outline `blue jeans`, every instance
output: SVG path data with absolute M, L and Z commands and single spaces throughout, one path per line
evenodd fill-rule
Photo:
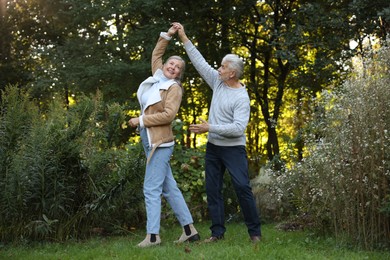
M 211 143 L 207 143 L 205 162 L 206 180 L 206 190 L 209 213 L 212 224 L 210 228 L 212 235 L 218 237 L 224 235 L 226 229 L 224 224 L 225 220 L 224 213 L 224 201 L 222 193 L 223 183 L 223 176 L 226 169 L 227 169 L 231 177 L 232 183 L 236 193 L 240 207 L 243 213 L 245 223 L 248 229 L 249 236 L 261 236 L 261 225 L 250 183 L 248 172 L 248 164 L 245 146 L 218 146 Z
M 192 224 L 193 220 L 190 212 L 182 194 L 178 187 L 171 170 L 170 163 L 170 159 L 174 146 L 168 147 L 160 147 L 155 150 L 152 157 L 146 167 L 143 190 L 144 192 L 147 217 L 147 222 L 146 229 L 148 234 L 159 234 L 160 229 L 161 211 L 161 195 L 163 195 L 170 205 L 174 212 L 181 226 Z M 146 129 L 141 129 L 140 133 L 146 156 L 147 158 L 151 150 L 146 133 Z

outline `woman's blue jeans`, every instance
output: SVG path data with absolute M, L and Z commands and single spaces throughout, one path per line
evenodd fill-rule
M 163 195 L 170 205 L 182 227 L 183 226 L 193 223 L 193 220 L 190 212 L 182 194 L 173 176 L 170 165 L 170 160 L 174 147 L 170 146 L 171 147 L 158 147 L 154 152 L 149 162 L 146 167 L 143 190 L 144 192 L 147 217 L 147 221 L 146 230 L 148 234 L 159 234 L 160 229 L 161 211 L 161 195 Z M 145 128 L 140 131 L 142 141 L 146 156 L 147 158 L 152 148 L 149 145 L 146 130 Z
M 206 180 L 206 189 L 209 214 L 211 218 L 212 224 L 210 228 L 212 235 L 218 237 L 223 236 L 226 230 L 225 226 L 224 207 L 224 200 L 222 195 L 223 181 L 223 176 L 226 169 L 228 170 L 237 196 L 239 204 L 243 213 L 245 223 L 248 229 L 249 236 L 261 236 L 260 223 L 260 218 L 256 206 L 250 183 L 248 172 L 248 164 L 245 146 L 218 146 L 211 143 L 207 143 L 205 162 Z

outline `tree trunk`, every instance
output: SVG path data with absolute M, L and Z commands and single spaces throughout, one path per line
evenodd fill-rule
M 295 146 L 297 150 L 297 153 L 298 161 L 302 161 L 303 157 L 303 153 L 304 143 L 302 134 L 303 122 L 304 121 L 302 113 L 302 109 L 303 109 L 302 105 L 300 105 L 302 97 L 302 92 L 301 88 L 298 89 L 297 98 L 297 120 L 296 124 L 297 130 L 297 135 L 296 142 Z
M 64 88 L 65 102 L 65 106 L 68 111 L 69 108 L 69 102 L 70 104 L 69 99 L 69 91 L 67 83 Z

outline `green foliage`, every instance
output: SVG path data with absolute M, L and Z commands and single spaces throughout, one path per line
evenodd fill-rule
M 176 143 L 171 161 L 171 166 L 174 177 L 189 207 L 194 219 L 202 221 L 207 213 L 207 207 L 204 180 L 205 173 L 204 170 L 204 151 L 186 147 L 182 145 L 179 145 L 184 135 L 184 123 L 178 119 L 173 122 L 173 128 L 176 138 L 177 145 Z
M 318 120 L 307 133 L 307 139 L 312 141 L 306 145 L 310 148 L 307 157 L 301 162 L 275 179 L 275 184 L 282 193 L 278 194 L 294 204 L 300 214 L 306 214 L 317 227 L 332 232 L 340 238 L 346 236 L 352 240 L 358 245 L 366 248 L 389 247 L 390 235 L 390 216 L 388 211 L 390 188 L 388 184 L 390 180 L 390 138 L 389 134 L 390 124 L 390 118 L 388 114 L 390 110 L 390 58 L 390 50 L 387 46 L 372 54 L 372 59 L 355 60 L 355 73 L 349 80 L 344 83 L 339 92 L 331 94 L 323 93 L 322 100 L 318 100 L 318 105 L 322 107 Z
M 7 86 L 5 90 L 1 92 L 2 100 L 1 98 L 0 117 L 1 118 L 0 125 L 0 173 L 6 173 L 11 162 L 10 159 L 16 150 L 18 144 L 23 137 L 30 129 L 32 122 L 37 119 L 37 113 L 38 109 L 32 103 L 29 99 L 29 94 L 16 87 Z
M 143 217 L 141 201 L 142 191 L 140 174 L 143 170 L 143 162 L 139 155 L 141 151 L 140 147 L 129 144 L 128 147 L 120 147 L 116 144 L 121 131 L 120 125 L 126 120 L 123 108 L 117 104 L 105 105 L 99 93 L 94 99 L 85 97 L 67 111 L 55 100 L 45 114 L 40 113 L 27 94 L 15 87 L 9 87 L 3 94 L 0 123 L 1 129 L 0 135 L 1 147 L 0 196 L 0 219 L 1 241 L 28 239 L 60 240 L 88 236 L 94 228 L 105 230 L 124 232 L 130 227 L 139 223 L 138 219 Z
M 383 39 L 388 29 L 388 5 L 386 0 L 376 0 L 374 5 L 367 0 L 345 1 L 253 1 L 198 1 L 126 0 L 104 1 L 74 0 L 20 0 L 14 1 L 2 1 L 0 7 L 0 34 L 2 38 L 0 45 L 0 89 L 9 83 L 31 87 L 30 95 L 39 100 L 44 108 L 54 98 L 65 100 L 84 94 L 93 94 L 98 88 L 110 102 L 128 103 L 130 108 L 136 101 L 129 98 L 136 90 L 140 82 L 150 75 L 150 60 L 153 47 L 160 32 L 168 29 L 171 22 L 178 21 L 183 23 L 190 38 L 212 66 L 218 66 L 224 54 L 232 52 L 243 56 L 246 65 L 243 80 L 247 86 L 252 100 L 251 117 L 254 123 L 249 125 L 247 134 L 254 147 L 247 150 L 250 157 L 259 158 L 260 164 L 275 157 L 288 160 L 294 156 L 300 158 L 300 151 L 285 155 L 286 146 L 285 135 L 293 139 L 295 133 L 301 130 L 301 125 L 287 124 L 289 108 L 292 99 L 298 107 L 301 97 L 296 97 L 294 90 L 302 89 L 302 98 L 307 100 L 322 89 L 331 87 L 335 81 L 343 78 L 344 61 L 358 51 L 364 53 L 363 48 L 349 49 L 348 44 L 351 39 L 355 39 L 361 48 L 363 39 L 373 35 Z M 188 117 L 192 122 L 197 117 L 206 115 L 212 92 L 200 78 L 193 66 L 187 66 L 183 85 L 186 89 L 181 110 L 183 120 Z M 174 36 L 165 55 L 179 54 L 188 60 L 183 47 Z M 190 145 L 195 148 L 198 142 L 194 140 Z M 311 110 L 301 111 L 309 114 Z
M 200 221 L 204 219 L 207 214 L 207 207 L 205 190 L 204 179 L 205 174 L 204 169 L 204 152 L 190 148 L 186 149 L 176 145 L 171 163 L 173 174 L 184 197 L 187 202 L 194 219 Z
M 324 89 L 329 89 L 344 77 L 343 71 L 349 64 L 348 56 L 356 53 L 367 54 L 362 41 L 374 35 L 385 39 L 389 16 L 387 0 L 377 0 L 374 6 L 367 0 L 351 1 L 168 1 L 118 0 L 113 1 L 63 0 L 21 0 L 17 1 L 1 1 L 0 32 L 2 39 L 0 46 L 0 89 L 10 83 L 17 83 L 32 90 L 28 94 L 12 89 L 15 94 L 1 94 L 0 151 L 0 163 L 1 207 L 1 212 L 12 215 L 27 207 L 33 207 L 22 194 L 30 193 L 39 216 L 24 210 L 24 216 L 33 218 L 27 222 L 5 218 L 3 227 L 10 228 L 9 221 L 15 224 L 14 230 L 7 233 L 20 237 L 25 227 L 29 227 L 27 234 L 39 237 L 58 234 L 60 222 L 50 212 L 57 216 L 62 212 L 74 216 L 59 237 L 85 232 L 79 226 L 102 225 L 96 218 L 85 218 L 85 204 L 92 208 L 87 212 L 117 212 L 121 217 L 113 223 L 118 226 L 125 225 L 127 210 L 139 210 L 141 182 L 142 162 L 137 158 L 140 148 L 132 144 L 126 145 L 128 134 L 120 127 L 124 120 L 123 110 L 119 104 L 105 105 L 99 96 L 97 101 L 81 97 L 101 90 L 106 100 L 124 102 L 130 110 L 135 104 L 134 93 L 140 82 L 150 75 L 150 56 L 159 32 L 167 29 L 171 21 L 179 21 L 183 23 L 189 36 L 212 66 L 218 66 L 225 53 L 234 52 L 244 57 L 246 65 L 244 79 L 252 100 L 251 121 L 247 133 L 250 146 L 248 152 L 256 170 L 269 160 L 280 166 L 285 160 L 288 165 L 300 158 L 309 143 L 301 133 L 317 107 L 311 98 Z M 181 145 L 175 153 L 173 163 L 174 171 L 189 203 L 200 206 L 204 199 L 204 192 L 198 183 L 203 179 L 202 168 L 191 164 L 193 157 L 200 162 L 204 159 L 200 151 L 188 149 L 201 143 L 183 131 L 177 141 Z M 192 123 L 200 116 L 207 116 L 211 92 L 192 66 L 188 66 L 183 84 L 186 90 L 180 113 L 181 118 Z M 67 100 L 71 97 L 77 99 L 77 105 L 65 111 L 60 104 L 51 105 L 52 100 Z M 177 54 L 187 57 L 181 44 L 174 43 L 174 38 L 165 55 Z M 46 193 L 56 197 L 57 203 L 50 206 L 43 205 Z M 227 199 L 235 197 L 226 175 Z M 348 49 L 348 42 L 354 38 L 359 44 L 355 50 Z M 40 103 L 39 108 L 23 95 L 35 97 Z M 186 176 L 180 167 L 188 163 L 190 175 Z M 57 181 L 60 185 L 49 190 L 47 183 Z M 295 191 L 303 196 L 307 190 L 297 186 Z M 388 212 L 389 199 L 383 202 L 383 211 Z M 142 219 L 144 213 L 140 210 L 133 219 Z M 103 213 L 101 219 L 108 223 L 111 219 Z M 39 109 L 51 107 L 48 113 L 40 113 Z M 135 200 L 126 204 L 127 195 Z M 300 145 L 285 145 L 292 140 Z M 116 204 L 109 210 L 105 210 L 108 204 Z M 59 208 L 62 203 L 71 209 Z M 204 204 L 199 212 L 206 212 Z M 317 133 L 323 135 L 321 128 Z

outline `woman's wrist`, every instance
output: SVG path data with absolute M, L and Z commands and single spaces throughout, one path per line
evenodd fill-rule
M 169 41 L 169 39 L 170 41 L 172 37 L 173 36 L 169 35 L 169 33 L 165 32 L 161 32 L 160 34 L 160 38 L 161 37 Z

